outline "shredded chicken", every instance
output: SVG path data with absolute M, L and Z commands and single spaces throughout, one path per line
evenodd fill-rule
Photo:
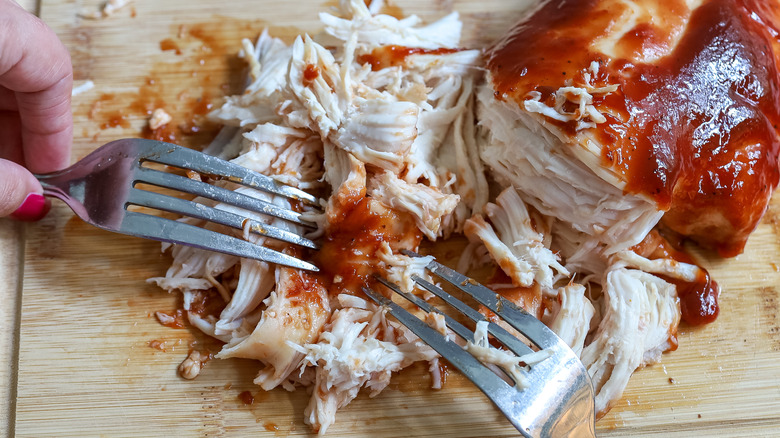
M 372 197 L 379 200 L 392 209 L 410 212 L 414 217 L 419 229 L 431 240 L 436 240 L 440 232 L 442 218 L 452 213 L 459 202 L 459 196 L 454 194 L 445 194 L 434 188 L 429 187 L 423 184 L 410 184 L 388 172 L 384 172 L 372 178 L 369 184 L 369 192 Z
M 629 248 L 639 243 L 658 222 L 663 214 L 653 203 L 639 196 L 624 193 L 622 185 L 616 181 L 614 175 L 604 175 L 600 153 L 593 154 L 577 147 L 562 147 L 559 138 L 549 131 L 527 112 L 521 111 L 517 105 L 496 100 L 490 87 L 485 86 L 478 93 L 480 125 L 485 129 L 482 139 L 480 156 L 504 186 L 514 186 L 527 204 L 545 215 L 554 217 L 606 247 L 605 251 L 610 253 Z
M 471 241 L 481 241 L 486 247 L 493 258 L 517 286 L 530 287 L 535 281 L 547 288 L 552 288 L 554 280 L 553 270 L 564 276 L 570 275 L 567 269 L 560 264 L 557 256 L 550 251 L 543 243 L 544 236 L 535 230 L 525 204 L 513 188 L 507 188 L 497 198 L 497 204 L 488 203 L 484 210 L 493 223 L 493 228 L 480 216 L 475 216 L 467 221 L 464 231 Z
M 276 267 L 275 289 L 265 301 L 266 307 L 260 320 L 250 334 L 244 337 L 234 337 L 215 357 L 222 359 L 237 357 L 259 360 L 267 365 L 259 373 L 254 382 L 267 390 L 273 389 L 284 381 L 289 373 L 300 365 L 302 356 L 287 343 L 292 342 L 303 344 L 315 340 L 330 314 L 329 302 L 326 289 L 305 277 L 309 275 L 290 268 Z
M 106 18 L 112 15 L 121 9 L 134 2 L 134 0 L 109 0 L 102 4 L 100 11 L 94 12 L 84 12 L 79 15 L 84 18 L 97 19 L 101 19 Z
M 595 314 L 595 308 L 586 295 L 586 288 L 579 284 L 569 284 L 559 289 L 553 319 L 547 324 L 579 356 L 584 346 L 586 338 L 590 329 L 591 321 Z
M 418 340 L 403 327 L 391 325 L 386 319 L 384 311 L 374 311 L 352 308 L 344 308 L 334 312 L 331 321 L 322 333 L 317 343 L 300 346 L 290 345 L 305 356 L 305 362 L 317 366 L 315 389 L 305 413 L 305 420 L 316 432 L 323 434 L 334 420 L 336 411 L 347 404 L 356 397 L 361 387 L 369 388 L 372 397 L 378 394 L 389 384 L 391 374 L 416 361 L 432 360 L 438 355 L 430 347 Z
M 408 292 L 414 289 L 413 276 L 430 279 L 424 269 L 431 258 L 412 258 L 400 253 L 400 249 L 416 250 L 421 235 L 432 240 L 462 230 L 465 221 L 488 203 L 488 186 L 479 157 L 475 117 L 474 89 L 480 73 L 480 51 L 459 49 L 461 25 L 457 13 L 425 26 L 417 16 L 401 19 L 377 14 L 382 2 L 340 1 L 339 16 L 325 13 L 319 15 L 329 39 L 327 45 L 308 35 L 301 35 L 289 46 L 264 31 L 256 41 L 242 40 L 239 55 L 249 65 L 249 84 L 242 94 L 230 97 L 207 117 L 225 127 L 206 151 L 287 184 L 328 194 L 323 213 L 303 206 L 302 216 L 319 226 L 312 236 L 332 239 L 345 221 L 391 217 L 378 222 L 382 228 L 364 231 L 380 241 L 378 245 L 357 243 L 336 262 L 365 273 L 375 269 Z M 182 290 L 189 323 L 226 344 L 216 356 L 220 359 L 239 357 L 257 360 L 264 365 L 254 382 L 264 388 L 314 386 L 305 421 L 322 435 L 335 420 L 336 411 L 354 399 L 362 387 L 377 395 L 389 382 L 391 374 L 419 360 L 435 364 L 439 356 L 400 325 L 386 321 L 384 313 L 358 296 L 354 278 L 337 273 L 327 282 L 294 270 L 172 245 L 173 264 L 164 277 L 150 280 L 169 290 Z M 271 225 L 302 235 L 301 227 L 208 200 L 204 204 L 248 217 L 243 230 L 228 230 L 212 224 L 205 225 L 281 251 L 295 251 L 290 246 L 252 233 L 252 224 Z M 391 46 L 406 46 L 421 50 L 447 48 L 440 54 L 411 52 L 401 65 L 371 64 L 366 58 Z M 291 209 L 287 200 L 225 181 L 220 186 Z M 219 296 L 224 306 L 206 305 L 211 296 Z M 165 124 L 164 118 L 152 117 L 152 124 Z M 204 225 L 201 221 L 181 219 L 196 225 Z
M 521 390 L 528 386 L 525 374 L 531 366 L 540 362 L 550 357 L 551 352 L 546 350 L 541 350 L 537 352 L 527 354 L 522 356 L 518 356 L 506 350 L 500 350 L 490 345 L 488 338 L 488 321 L 477 321 L 474 337 L 475 341 L 467 343 L 465 349 L 482 362 L 486 364 L 492 364 L 497 366 L 508 373 L 514 381 L 516 389 Z
M 151 116 L 149 120 L 149 128 L 152 130 L 156 130 L 169 123 L 172 121 L 172 117 L 162 108 L 158 108 L 153 111 Z
M 603 415 L 621 395 L 634 371 L 639 367 L 659 361 L 661 353 L 677 347 L 676 333 L 680 318 L 679 298 L 673 285 L 655 276 L 638 270 L 625 268 L 618 264 L 613 266 L 605 275 L 600 324 L 592 342 L 582 349 L 581 359 L 590 373 L 596 392 L 596 412 Z
M 400 254 L 393 254 L 392 249 L 388 243 L 383 242 L 377 255 L 382 262 L 386 265 L 385 269 L 388 280 L 398 285 L 404 292 L 411 293 L 415 287 L 413 276 L 432 282 L 430 276 L 425 269 L 428 264 L 434 259 L 430 256 L 422 257 L 411 257 Z M 431 296 L 426 294 L 427 297 Z
M 593 95 L 598 94 L 607 95 L 617 90 L 619 86 L 613 85 L 594 87 L 591 83 L 591 74 L 598 74 L 599 64 L 594 61 L 588 69 L 582 73 L 584 85 L 578 86 L 564 86 L 553 92 L 554 105 L 550 106 L 541 101 L 542 95 L 539 91 L 528 92 L 528 98 L 524 102 L 524 108 L 531 113 L 537 113 L 555 120 L 564 122 L 577 121 L 576 129 L 580 130 L 594 127 L 598 124 L 606 121 L 604 115 L 594 106 Z M 566 111 L 564 106 L 567 102 L 576 104 L 576 108 L 572 111 Z
M 400 289 L 430 299 L 432 294 L 415 288 L 415 276 L 431 281 L 425 269 L 431 258 L 405 256 L 401 249 L 418 251 L 421 239 L 440 240 L 461 232 L 469 238 L 458 267 L 461 272 L 491 264 L 499 269 L 488 287 L 545 321 L 584 361 L 597 389 L 597 409 L 602 413 L 618 399 L 635 369 L 658 360 L 661 352 L 674 348 L 680 310 L 675 286 L 661 278 L 692 282 L 706 274 L 697 266 L 633 251 L 664 214 L 647 198 L 627 193 L 619 177 L 601 165 L 601 151 L 587 134 L 609 116 L 598 103 L 619 89 L 604 81 L 595 62 L 556 90 L 530 92 L 521 105 L 498 99 L 483 76 L 482 51 L 460 49 L 461 24 L 456 12 L 427 25 L 415 16 L 400 19 L 379 13 L 381 1 L 341 0 L 337 13 L 320 13 L 325 35 L 301 35 L 289 45 L 264 31 L 255 41 L 242 39 L 239 56 L 247 65 L 249 75 L 244 93 L 229 97 L 207 116 L 224 127 L 206 152 L 325 198 L 321 210 L 224 180 L 219 186 L 287 208 L 300 209 L 303 218 L 318 226 L 315 231 L 208 199 L 199 202 L 249 218 L 241 231 L 186 218 L 180 221 L 231 234 L 280 251 L 307 257 L 301 249 L 251 232 L 254 226 L 273 226 L 323 242 L 315 258 L 323 270 L 317 275 L 188 247 L 165 245 L 174 260 L 165 275 L 147 280 L 169 291 L 181 291 L 189 324 L 226 344 L 215 358 L 247 358 L 263 364 L 254 382 L 264 389 L 307 387 L 311 395 L 303 417 L 316 433 L 324 434 L 336 420 L 336 412 L 366 390 L 372 398 L 387 386 L 393 373 L 421 360 L 428 363 L 435 389 L 443 384 L 438 354 L 361 295 L 376 273 L 399 285 Z M 545 350 L 520 357 L 489 344 L 486 321 L 477 324 L 473 343 L 464 341 L 448 329 L 441 314 L 425 313 L 426 323 L 494 369 L 503 368 L 522 389 L 526 368 L 549 357 Z M 549 121 L 574 122 L 581 144 L 563 144 L 561 135 L 548 127 Z M 183 378 L 195 378 L 206 359 L 194 351 L 179 368 Z M 396 62 L 382 55 L 393 46 L 415 49 Z M 156 110 L 149 122 L 153 130 L 171 120 Z M 493 199 L 484 170 L 491 173 L 500 194 Z M 499 319 L 481 308 L 491 321 Z
M 179 365 L 178 370 L 180 376 L 191 381 L 199 375 L 205 364 L 210 358 L 208 354 L 205 354 L 197 350 L 192 350 L 189 354 L 187 358 Z

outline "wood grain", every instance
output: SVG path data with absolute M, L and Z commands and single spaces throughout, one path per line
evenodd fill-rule
M 13 431 L 16 391 L 17 363 L 17 353 L 19 330 L 20 302 L 23 231 L 23 225 L 8 219 L 0 219 L 0 280 L 0 298 L 3 302 L 0 306 L 0 337 L 0 435 L 5 436 L 12 436 Z
M 0 436 L 13 436 L 16 392 L 17 364 L 17 354 L 19 330 L 19 318 L 21 289 L 24 225 L 7 219 L 0 219 L 0 302 L 0 350 Z M 31 13 L 37 13 L 39 1 L 35 0 L 17 0 L 17 3 Z
M 177 298 L 143 282 L 145 278 L 162 275 L 169 261 L 156 243 L 106 233 L 83 224 L 60 205 L 43 222 L 31 227 L 26 249 L 15 433 L 21 437 L 58 436 L 158 436 L 164 433 L 179 436 L 310 436 L 301 416 L 308 398 L 304 392 L 262 391 L 250 384 L 258 366 L 249 360 L 210 361 L 197 381 L 184 381 L 176 376 L 176 366 L 187 355 L 189 341 L 206 342 L 187 331 L 159 326 L 152 312 L 176 308 Z M 301 30 L 318 32 L 316 13 L 333 4 L 316 1 L 283 2 L 239 0 L 227 3 L 175 0 L 156 2 L 139 0 L 107 20 L 89 21 L 77 17 L 82 8 L 97 8 L 97 2 L 44 1 L 40 12 L 71 49 L 77 79 L 92 79 L 97 87 L 74 99 L 76 129 L 74 160 L 110 139 L 139 135 L 147 117 L 136 106 L 142 100 L 158 100 L 182 124 L 194 118 L 192 107 L 200 95 L 214 97 L 236 85 L 234 54 L 240 37 L 252 37 L 267 25 L 272 33 L 289 38 Z M 780 428 L 780 330 L 777 316 L 780 254 L 780 203 L 776 200 L 742 256 L 729 260 L 707 259 L 713 275 L 722 284 L 721 315 L 716 323 L 699 329 L 681 327 L 679 350 L 664 356 L 663 362 L 636 373 L 622 399 L 598 425 L 599 435 L 606 437 L 774 436 Z M 390 388 L 372 400 L 362 395 L 339 413 L 329 436 L 516 436 L 516 432 L 470 383 L 452 372 L 443 391 L 428 390 L 429 379 L 421 366 L 396 375 Z M 515 19 L 522 2 L 489 1 L 455 1 L 397 2 L 402 11 L 434 19 L 454 9 L 462 14 L 468 46 L 477 47 L 502 33 Z M 160 41 L 170 38 L 181 46 L 182 55 L 160 49 Z M 245 389 L 255 394 L 255 404 L 245 406 L 237 397 Z M 206 136 L 177 134 L 182 143 L 195 144 Z M 148 347 L 151 340 L 165 341 L 165 352 Z

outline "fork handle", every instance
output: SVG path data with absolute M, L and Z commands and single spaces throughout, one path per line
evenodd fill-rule
M 34 174 L 43 188 L 43 196 L 53 197 L 61 200 L 67 203 L 69 197 L 66 191 L 60 187 L 49 181 L 58 174 Z

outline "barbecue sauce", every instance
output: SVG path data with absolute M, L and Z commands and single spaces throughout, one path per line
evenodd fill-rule
M 319 251 L 313 253 L 313 261 L 322 271 L 315 275 L 320 283 L 327 288 L 332 296 L 344 293 L 355 295 L 363 295 L 362 288 L 372 286 L 375 282 L 373 275 L 382 271 L 377 265 L 378 253 L 383 243 L 389 244 L 392 249 L 396 251 L 402 248 L 417 248 L 423 237 L 409 214 L 385 208 L 369 197 L 361 197 L 355 204 L 342 206 L 339 217 L 329 225 Z
M 681 319 L 690 325 L 703 325 L 714 321 L 719 313 L 718 297 L 719 293 L 719 286 L 706 269 L 700 267 L 700 274 L 691 282 L 660 275 L 666 281 L 675 285 L 680 302 Z M 658 259 L 662 258 L 675 260 L 686 264 L 698 265 L 692 257 L 682 250 L 682 242 L 662 236 L 659 232 L 654 230 L 648 234 L 641 243 L 631 249 L 641 256 L 651 259 Z

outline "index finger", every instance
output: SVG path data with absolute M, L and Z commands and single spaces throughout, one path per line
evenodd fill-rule
M 69 163 L 72 140 L 72 119 L 71 108 L 72 68 L 68 51 L 53 31 L 35 16 L 25 11 L 12 0 L 0 0 L 0 86 L 15 92 L 17 108 L 21 119 L 22 139 L 26 166 L 33 172 L 47 172 L 63 168 Z

